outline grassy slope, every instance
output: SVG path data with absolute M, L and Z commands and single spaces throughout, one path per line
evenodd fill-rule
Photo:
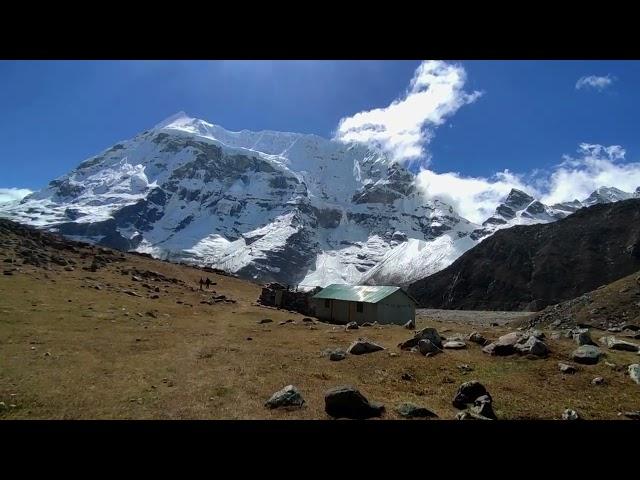
M 382 401 L 387 407 L 385 418 L 397 418 L 393 409 L 401 401 L 413 401 L 434 410 L 441 418 L 451 419 L 457 411 L 449 403 L 460 383 L 474 378 L 485 384 L 492 395 L 499 418 L 559 418 L 565 407 L 577 409 L 585 418 L 617 418 L 617 412 L 640 409 L 640 388 L 623 372 L 614 372 L 603 364 L 582 367 L 578 375 L 562 375 L 556 368 L 558 359 L 565 360 L 575 346 L 569 340 L 549 341 L 554 356 L 545 360 L 488 357 L 474 343 L 465 351 L 449 351 L 432 358 L 401 351 L 395 346 L 412 333 L 397 326 L 348 331 L 326 324 L 305 325 L 298 314 L 255 306 L 259 286 L 230 277 L 207 274 L 218 283 L 213 289 L 239 301 L 235 304 L 202 305 L 198 302 L 210 296 L 193 289 L 202 271 L 127 254 L 127 263 L 113 263 L 94 273 L 77 268 L 72 273 L 54 265 L 50 271 L 25 265 L 13 276 L 0 276 L 0 398 L 8 407 L 0 409 L 0 418 L 137 419 L 325 419 L 323 391 L 340 384 L 353 384 L 372 400 Z M 118 272 L 122 266 L 153 270 L 186 281 L 188 286 L 161 283 L 160 299 L 137 298 L 121 293 L 122 287 L 144 292 L 139 283 Z M 390 350 L 362 356 L 350 356 L 342 362 L 331 362 L 319 354 L 327 347 L 345 347 L 360 335 L 386 345 Z M 262 404 L 274 391 L 292 383 L 298 387 L 307 401 L 307 407 L 297 411 L 269 411 Z M 472 328 L 464 324 L 418 318 L 418 327 L 434 326 L 446 335 L 469 332 Z M 610 361 L 626 364 L 640 360 L 636 353 L 608 352 Z M 481 329 L 490 339 L 509 331 L 508 327 L 488 327 Z M 609 384 L 595 387 L 590 382 L 594 376 L 604 376 Z M 476 369 L 465 375 L 456 366 L 465 362 Z M 297 323 L 280 326 L 277 321 L 296 318 Z M 258 326 L 257 321 L 268 316 L 274 323 Z M 412 373 L 416 381 L 401 380 L 404 372 Z M 388 351 L 398 351 L 399 357 L 389 357 Z M 91 261 L 76 259 L 79 267 Z M 144 314 L 148 311 L 156 312 L 157 319 Z M 177 304 L 177 299 L 192 305 Z M 98 283 L 103 290 L 91 288 Z

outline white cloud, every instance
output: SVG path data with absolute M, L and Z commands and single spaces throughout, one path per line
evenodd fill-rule
M 336 139 L 346 142 L 359 142 L 375 145 L 389 154 L 392 160 L 403 162 L 420 159 L 427 163 L 429 158 L 424 148 L 432 140 L 434 128 L 442 124 L 463 105 L 473 102 L 483 94 L 477 91 L 470 93 L 465 92 L 466 71 L 462 66 L 440 61 L 424 61 L 416 70 L 406 93 L 400 98 L 395 100 L 387 107 L 360 112 L 352 116 L 341 119 L 335 135 Z
M 590 76 L 584 76 L 579 79 L 574 87 L 579 90 L 587 88 L 595 89 L 601 91 L 608 87 L 612 84 L 615 79 L 616 78 L 609 75 L 605 76 L 598 76 L 592 75 Z
M 541 199 L 545 203 L 551 204 L 576 199 L 582 200 L 598 188 L 602 186 L 614 187 L 627 192 L 634 192 L 640 185 L 640 162 L 627 162 L 625 158 L 626 152 L 622 147 L 616 145 L 607 147 L 583 143 L 578 148 L 579 157 L 575 158 L 564 155 L 564 161 L 555 167 L 547 179 L 545 193 Z
M 494 213 L 495 209 L 513 188 L 531 192 L 532 195 L 538 192 L 524 183 L 521 177 L 506 170 L 495 174 L 492 178 L 474 177 L 465 177 L 456 172 L 438 173 L 424 169 L 417 175 L 417 184 L 426 194 L 430 198 L 437 198 L 453 206 L 456 211 L 463 217 L 475 223 L 481 223 Z
M 9 202 L 17 200 L 20 200 L 26 196 L 32 193 L 32 191 L 28 189 L 10 188 L 0 188 L 0 204 Z
M 523 190 L 548 205 L 576 199 L 583 200 L 601 186 L 614 187 L 627 192 L 634 192 L 640 185 L 640 162 L 628 162 L 625 157 L 626 152 L 620 145 L 606 146 L 583 143 L 579 147 L 577 157 L 565 155 L 562 161 L 548 171 L 535 170 L 527 174 L 515 174 L 507 170 L 497 173 L 492 178 L 472 177 L 465 177 L 457 173 L 438 173 L 428 170 L 422 170 L 417 176 L 417 184 L 429 198 L 437 198 L 452 205 L 460 215 L 475 223 L 480 223 L 490 216 L 512 188 Z

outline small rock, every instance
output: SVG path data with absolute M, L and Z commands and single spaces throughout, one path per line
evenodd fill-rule
M 411 330 L 415 330 L 416 326 L 415 321 L 413 318 L 403 325 L 404 328 Z
M 364 419 L 381 416 L 385 410 L 384 405 L 377 403 L 368 401 L 355 387 L 349 386 L 340 386 L 329 390 L 325 394 L 325 412 L 330 416 L 336 418 Z
M 640 411 L 628 411 L 630 412 L 625 412 L 624 415 L 625 416 L 628 418 L 635 420 L 640 420 Z
M 606 345 L 609 349 L 614 350 L 625 351 L 638 352 L 640 347 L 639 345 L 629 342 L 617 339 L 613 336 L 606 336 L 599 339 L 600 343 Z
M 468 340 L 479 345 L 484 346 L 490 343 L 485 337 L 478 332 L 473 331 L 467 338 Z
M 395 411 L 401 416 L 405 418 L 437 418 L 437 415 L 433 412 L 424 407 L 419 406 L 409 402 L 399 404 Z
M 308 317 L 304 317 L 302 320 L 303 322 L 314 323 L 315 323 L 313 319 Z
M 559 362 L 558 365 L 559 369 L 562 373 L 571 374 L 576 373 L 577 369 L 573 366 L 565 363 Z
M 263 324 L 272 323 L 273 321 L 272 319 L 268 318 L 257 321 L 259 322 L 257 323 L 259 324 Z
M 266 407 L 273 409 L 273 408 L 288 407 L 301 407 L 305 402 L 297 388 L 292 385 L 288 385 L 281 390 L 273 394 L 265 404 Z
M 574 335 L 573 337 L 578 346 L 587 345 L 596 345 L 594 341 L 592 339 L 588 330 L 587 331 L 583 331 Z
M 359 328 L 358 324 L 354 321 L 355 322 L 351 322 L 347 323 L 345 328 L 348 330 L 352 330 L 359 329 Z
M 586 364 L 590 365 L 597 364 L 602 354 L 602 353 L 597 347 L 589 345 L 584 345 L 577 348 L 572 354 L 572 359 L 576 362 L 582 364 Z
M 415 377 L 411 374 L 407 372 L 406 372 L 402 374 L 401 379 L 407 381 L 414 381 L 415 379 Z
M 448 349 L 466 349 L 466 344 L 461 341 L 457 341 L 453 340 L 455 341 L 448 341 L 443 344 L 443 348 Z
M 252 337 L 248 337 L 245 339 L 249 341 L 253 340 Z
M 418 342 L 418 349 L 421 354 L 426 355 L 434 355 L 441 352 L 441 351 L 433 342 L 428 339 L 423 339 Z
M 463 372 L 466 373 L 470 372 L 474 370 L 472 367 L 467 364 L 460 364 L 462 365 L 457 365 L 457 368 Z
M 492 400 L 490 395 L 482 395 L 475 400 L 474 405 L 471 409 L 471 411 L 477 414 L 482 416 L 494 420 L 498 420 L 492 408 Z
M 640 364 L 632 364 L 628 366 L 628 371 L 629 375 L 634 382 L 638 384 L 640 384 Z
M 347 350 L 347 352 L 353 355 L 358 355 L 376 352 L 377 351 L 384 350 L 384 347 L 369 341 L 360 339 L 351 344 Z
M 479 381 L 474 380 L 461 384 L 452 402 L 454 407 L 461 409 L 466 408 L 467 404 L 473 404 L 477 398 L 488 394 L 486 389 Z
M 400 355 L 396 352 L 389 352 L 389 357 L 397 357 Z
M 605 382 L 603 377 L 595 377 L 592 381 L 591 383 L 594 385 L 601 385 Z
M 581 418 L 580 417 L 576 411 L 571 409 L 567 409 L 563 412 L 562 416 L 562 420 L 578 420 Z
M 329 360 L 332 361 L 340 361 L 345 359 L 346 358 L 346 354 L 347 352 L 337 349 L 339 350 L 332 351 L 329 355 Z

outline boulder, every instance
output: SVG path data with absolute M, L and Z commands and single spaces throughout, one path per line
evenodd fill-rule
M 530 336 L 525 343 L 518 343 L 513 347 L 520 353 L 526 355 L 533 355 L 539 357 L 546 356 L 549 352 L 547 345 L 534 336 Z
M 513 332 L 502 336 L 496 341 L 484 347 L 482 352 L 497 356 L 504 356 L 516 353 L 515 345 L 523 338 L 523 334 L 519 332 Z
M 457 341 L 453 340 L 454 341 L 448 341 L 443 344 L 443 348 L 448 349 L 466 349 L 466 345 L 465 343 L 461 341 Z
M 297 388 L 292 385 L 288 385 L 281 390 L 273 394 L 265 404 L 265 406 L 271 409 L 285 407 L 301 407 L 305 402 Z
M 442 348 L 442 340 L 436 329 L 434 328 L 427 327 L 415 333 L 413 338 L 399 344 L 399 347 L 404 350 L 405 349 L 410 349 L 417 346 L 421 340 L 427 340 L 431 341 L 434 345 L 440 349 Z
M 580 418 L 579 414 L 574 410 L 570 409 L 566 409 L 563 413 L 562 415 L 562 419 L 565 420 L 579 420 Z
M 358 324 L 354 321 L 355 322 L 351 322 L 347 323 L 345 328 L 348 330 L 352 330 L 359 329 L 359 328 Z
M 571 374 L 576 373 L 578 369 L 571 365 L 565 363 L 559 362 L 558 365 L 559 369 L 562 373 Z
M 541 331 L 536 329 L 532 329 L 526 332 L 526 334 L 530 337 L 534 337 L 540 340 L 544 340 L 545 338 L 545 334 Z
M 373 417 L 380 417 L 384 411 L 384 405 L 377 403 L 368 401 L 355 387 L 349 386 L 339 386 L 328 390 L 325 394 L 325 412 L 330 416 L 336 418 L 365 419 Z
M 640 384 L 640 364 L 630 364 L 628 368 L 628 372 L 631 379 L 638 384 Z
M 364 339 L 358 339 L 351 344 L 347 350 L 347 352 L 353 355 L 358 355 L 376 352 L 377 351 L 384 350 L 384 347 Z
M 464 409 L 469 404 L 473 404 L 480 396 L 489 395 L 485 387 L 479 382 L 474 380 L 461 384 L 452 402 L 453 406 L 459 409 Z
M 409 402 L 399 404 L 395 411 L 401 416 L 407 418 L 437 418 L 438 416 L 433 412 L 424 407 L 419 406 Z
M 589 345 L 583 345 L 574 350 L 572 354 L 572 359 L 577 363 L 590 365 L 597 364 L 602 354 L 598 347 L 593 346 Z
M 419 341 L 417 346 L 420 353 L 426 356 L 427 355 L 431 356 L 441 352 L 441 350 L 434 343 L 427 339 Z

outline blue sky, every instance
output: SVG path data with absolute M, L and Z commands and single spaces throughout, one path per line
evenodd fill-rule
M 120 140 L 130 138 L 180 110 L 232 130 L 283 130 L 334 136 L 342 118 L 384 107 L 406 95 L 421 61 L 161 61 L 1 61 L 0 66 L 0 137 L 1 187 L 37 189 Z M 463 98 L 462 104 L 454 107 L 435 123 L 421 125 L 427 133 L 419 142 L 431 173 L 457 172 L 462 176 L 490 178 L 505 169 L 524 175 L 536 169 L 554 169 L 564 154 L 575 155 L 580 144 L 619 145 L 627 151 L 622 162 L 638 161 L 640 148 L 636 115 L 640 102 L 640 61 L 453 61 L 448 63 L 464 73 L 456 99 Z M 580 87 L 575 86 L 580 78 L 590 77 Z

